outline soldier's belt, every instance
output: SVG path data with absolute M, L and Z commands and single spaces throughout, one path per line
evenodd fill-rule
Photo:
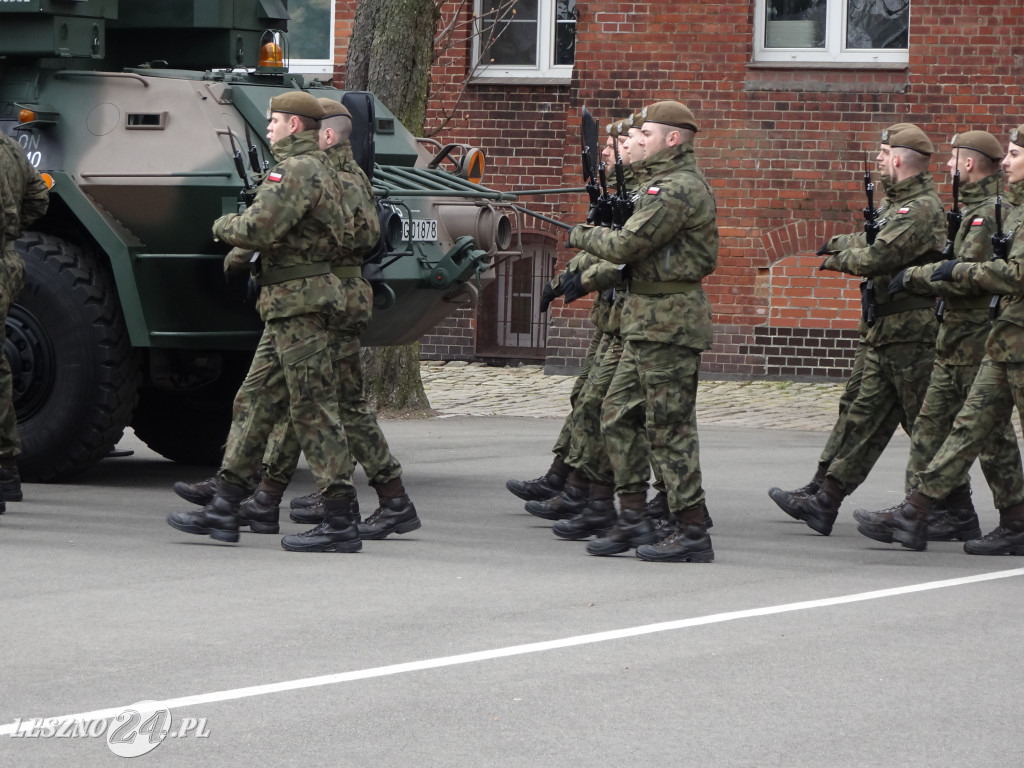
M 362 268 L 358 266 L 349 265 L 351 266 L 336 266 L 331 269 L 331 272 L 340 279 L 353 279 L 362 277 Z
M 640 295 L 654 295 L 675 294 L 691 292 L 698 290 L 701 285 L 699 281 L 666 281 L 654 282 L 634 280 L 629 281 L 628 290 L 632 293 Z
M 965 297 L 947 298 L 947 311 L 958 311 L 980 309 L 989 309 L 992 296 L 973 296 L 971 297 Z
M 883 317 L 899 313 L 921 309 L 935 309 L 935 298 L 919 296 L 910 296 L 894 302 L 875 306 L 875 313 L 876 317 Z
M 263 268 L 258 277 L 260 284 L 265 286 L 277 284 L 288 281 L 329 274 L 332 270 L 329 262 L 316 262 L 312 263 L 272 269 Z

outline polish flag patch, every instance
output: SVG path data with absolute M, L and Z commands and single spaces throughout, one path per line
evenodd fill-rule
M 980 217 L 979 218 L 975 218 L 972 222 L 972 226 L 980 226 L 984 224 L 984 219 Z
M 282 180 L 283 174 L 279 172 L 275 171 L 270 173 L 269 173 L 267 177 L 267 181 L 274 182 L 278 182 Z
M 905 214 L 909 212 L 909 207 L 904 207 L 899 209 L 898 209 L 897 213 L 900 214 Z
M 653 187 L 653 186 L 648 188 L 647 193 L 651 195 L 655 195 L 659 194 L 660 190 L 660 187 Z

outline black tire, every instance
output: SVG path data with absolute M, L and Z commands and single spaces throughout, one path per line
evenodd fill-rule
M 140 375 L 139 357 L 131 345 L 112 279 L 105 266 L 73 244 L 53 236 L 31 232 L 16 241 L 15 249 L 25 260 L 24 288 L 7 316 L 5 351 L 13 372 L 14 398 L 22 447 L 19 465 L 23 478 L 30 481 L 61 481 L 85 471 L 107 455 L 120 438 L 137 402 Z
M 220 466 L 224 446 L 230 426 L 233 399 L 252 361 L 252 351 L 223 353 L 223 364 L 220 378 L 212 384 L 195 390 L 170 391 L 151 386 L 143 387 L 132 424 L 136 436 L 153 450 L 166 458 L 185 464 L 215 467 Z

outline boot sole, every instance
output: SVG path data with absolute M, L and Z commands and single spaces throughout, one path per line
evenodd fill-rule
M 1024 556 L 1024 545 L 1013 545 L 996 549 L 980 550 L 969 546 L 969 541 L 963 545 L 965 553 L 978 556 Z
M 873 526 L 863 523 L 857 526 L 858 532 L 870 539 L 883 543 L 893 543 L 893 534 L 892 529 L 882 526 Z
M 260 534 L 278 534 L 280 531 L 280 525 L 276 523 L 270 524 L 250 520 L 246 520 L 245 523 L 253 533 Z M 240 527 L 243 525 L 240 521 Z
M 15 492 L 4 491 L 1 495 L 3 501 L 8 502 L 19 502 L 23 501 L 23 492 L 19 490 L 20 491 Z
M 653 544 L 665 537 L 664 535 L 656 531 L 631 538 L 628 542 L 614 542 L 615 548 L 604 551 L 594 551 L 593 545 L 605 539 L 599 539 L 587 545 L 587 552 L 592 555 L 601 556 L 620 554 L 634 548 L 647 544 Z
M 526 507 L 526 511 L 530 514 L 542 519 L 554 521 L 569 519 L 579 514 L 582 510 L 559 512 L 555 513 L 546 511 L 540 512 L 531 510 Z
M 507 481 L 505 486 L 507 490 L 515 496 L 525 501 L 546 501 L 558 495 L 561 491 L 557 490 L 549 494 L 517 490 L 510 486 L 511 481 Z
M 282 539 L 281 545 L 285 551 L 301 552 L 350 553 L 354 553 L 359 552 L 362 548 L 362 540 L 358 539 L 352 541 L 340 542 L 324 545 L 316 545 L 305 547 L 288 546 Z
M 904 547 L 916 551 L 924 551 L 927 547 L 927 538 L 917 538 L 914 534 L 895 527 L 892 532 L 893 539 L 898 542 Z
M 290 520 L 293 522 L 306 525 L 317 525 L 322 522 L 324 518 L 322 515 L 314 517 L 298 514 L 293 510 L 289 515 Z
M 810 517 L 805 518 L 799 518 L 809 527 L 816 532 L 825 536 L 829 536 L 833 529 L 834 523 L 825 524 L 816 518 Z
M 604 529 L 584 531 L 562 532 L 553 528 L 552 531 L 556 536 L 564 540 L 575 541 L 579 541 L 587 539 L 593 536 L 600 538 L 604 538 L 610 529 Z
M 421 528 L 421 520 L 417 517 L 412 520 L 402 523 L 390 528 L 377 532 L 364 533 L 360 530 L 360 537 L 364 540 L 380 540 L 385 538 L 392 533 L 399 534 L 404 534 Z
M 636 552 L 636 557 L 642 560 L 652 562 L 668 562 L 675 563 L 679 562 L 708 563 L 713 562 L 714 558 L 714 549 L 683 553 L 679 554 L 664 556 L 656 552 L 642 551 L 639 547 Z

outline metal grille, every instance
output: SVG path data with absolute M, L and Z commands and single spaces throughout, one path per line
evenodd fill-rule
M 496 356 L 517 359 L 543 359 L 546 354 L 547 318 L 539 313 L 540 300 L 544 285 L 552 278 L 555 259 L 553 242 L 547 239 L 523 237 L 523 256 L 504 260 L 495 267 L 496 279 L 484 290 L 480 304 L 478 318 L 477 355 Z

